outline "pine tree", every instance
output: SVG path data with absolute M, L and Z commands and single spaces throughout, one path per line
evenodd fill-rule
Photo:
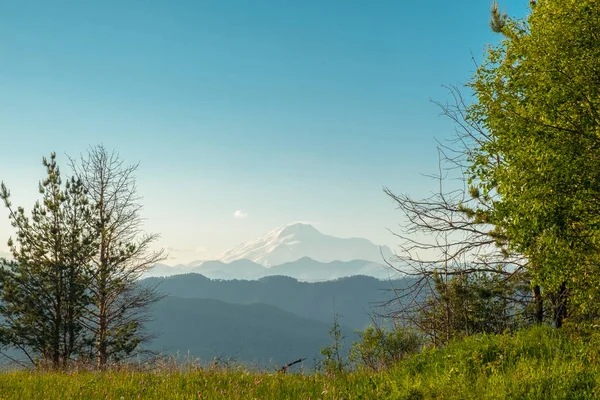
M 88 300 L 86 289 L 88 282 L 85 266 L 91 259 L 95 251 L 94 234 L 89 228 L 91 214 L 82 182 L 74 179 L 67 181 L 63 188 L 60 172 L 55 159 L 55 153 L 51 153 L 50 160 L 42 158 L 48 175 L 39 185 L 39 191 L 42 197 L 41 201 L 36 202 L 29 218 L 22 207 L 14 209 L 10 201 L 10 193 L 4 184 L 1 185 L 0 196 L 8 209 L 12 226 L 16 229 L 16 240 L 9 239 L 8 243 L 14 259 L 10 262 L 4 261 L 0 270 L 0 313 L 5 320 L 0 329 L 0 343 L 21 349 L 30 360 L 38 364 L 50 364 L 53 368 L 65 367 L 76 353 L 81 351 L 84 340 L 82 319 Z

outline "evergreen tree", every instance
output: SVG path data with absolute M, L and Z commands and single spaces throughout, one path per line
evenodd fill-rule
M 474 273 L 459 274 L 449 277 L 436 272 L 433 279 L 434 283 L 433 291 L 422 304 L 414 320 L 415 325 L 436 345 L 446 344 L 453 339 L 480 333 L 497 334 L 529 325 L 532 319 L 532 312 L 528 302 L 521 302 L 514 300 L 522 296 L 526 296 L 527 288 L 519 277 L 515 277 L 514 282 L 507 280 L 496 274 Z
M 10 193 L 4 184 L 1 185 L 0 196 L 8 209 L 12 226 L 16 229 L 16 240 L 9 239 L 8 243 L 14 259 L 10 262 L 4 260 L 0 269 L 0 313 L 5 320 L 0 329 L 0 343 L 21 349 L 32 362 L 50 364 L 53 368 L 65 367 L 74 356 L 81 351 L 84 342 L 83 315 L 88 301 L 87 290 L 88 278 L 84 267 L 91 259 L 96 249 L 94 232 L 89 229 L 91 215 L 84 188 L 80 181 L 74 179 L 67 181 L 63 188 L 60 172 L 53 152 L 50 159 L 42 159 L 48 175 L 39 185 L 39 191 L 42 196 L 41 201 L 36 202 L 29 218 L 22 207 L 14 209 L 10 201 Z

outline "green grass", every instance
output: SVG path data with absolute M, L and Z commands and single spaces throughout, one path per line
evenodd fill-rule
M 379 373 L 353 372 L 331 377 L 320 374 L 305 374 L 253 373 L 241 370 L 229 371 L 211 369 L 182 372 L 167 367 L 157 372 L 113 371 L 101 373 L 95 372 L 49 373 L 31 371 L 7 372 L 0 376 L 0 399 L 283 399 L 544 399 L 588 399 L 600 396 L 600 341 L 571 339 L 567 334 L 546 328 L 535 328 L 509 335 L 489 336 L 477 336 L 453 343 L 443 349 L 430 349 L 401 363 L 391 370 Z
M 475 336 L 453 343 L 443 350 L 427 351 L 399 365 L 391 374 L 396 378 L 401 389 L 406 392 L 412 390 L 414 398 L 473 399 L 583 399 L 596 398 L 600 393 L 600 373 L 599 342 L 592 340 L 585 341 L 572 339 L 566 334 L 549 328 L 538 327 L 508 335 L 493 335 Z

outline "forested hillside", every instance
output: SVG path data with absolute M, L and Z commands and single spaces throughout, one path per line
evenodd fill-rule
M 147 278 L 141 283 L 153 287 L 157 285 L 157 290 L 161 293 L 179 297 L 217 299 L 225 302 L 242 304 L 261 303 L 274 306 L 300 316 L 332 324 L 334 312 L 340 315 L 340 323 L 353 329 L 362 329 L 371 322 L 371 315 L 377 313 L 386 313 L 386 308 L 379 307 L 396 296 L 391 288 L 397 289 L 407 286 L 412 280 L 381 281 L 374 278 L 363 276 L 355 276 L 332 281 L 311 283 L 299 282 L 292 278 L 280 276 L 266 277 L 256 281 L 236 280 L 212 280 L 198 274 L 188 274 L 162 278 Z
M 148 323 L 147 329 L 160 336 L 148 343 L 147 347 L 167 355 L 177 356 L 180 362 L 192 361 L 207 365 L 215 359 L 219 362 L 235 365 L 241 364 L 256 368 L 271 369 L 300 358 L 306 358 L 306 368 L 313 369 L 316 361 L 320 358 L 320 349 L 332 342 L 328 334 L 331 324 L 301 317 L 294 314 L 266 304 L 230 304 L 219 300 L 195 298 L 181 298 L 169 296 L 154 306 L 152 310 L 152 321 Z M 351 329 L 342 327 L 347 349 L 355 335 Z

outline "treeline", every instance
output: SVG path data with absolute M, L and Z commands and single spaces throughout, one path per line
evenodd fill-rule
M 66 368 L 74 361 L 96 364 L 99 368 L 131 356 L 149 336 L 143 329 L 148 307 L 160 298 L 152 287 L 138 285 L 138 278 L 155 263 L 163 258 L 163 251 L 151 251 L 150 246 L 158 236 L 142 232 L 139 198 L 136 193 L 135 174 L 137 166 L 127 166 L 116 153 L 107 151 L 103 146 L 89 148 L 87 155 L 69 159 L 70 177 L 63 178 L 54 154 L 42 160 L 47 174 L 39 184 L 40 198 L 27 213 L 23 207 L 11 205 L 9 188 L 2 182 L 0 196 L 7 209 L 16 234 L 7 241 L 12 255 L 12 260 L 2 260 L 0 271 L 0 344 L 5 348 L 17 348 L 33 365 Z

